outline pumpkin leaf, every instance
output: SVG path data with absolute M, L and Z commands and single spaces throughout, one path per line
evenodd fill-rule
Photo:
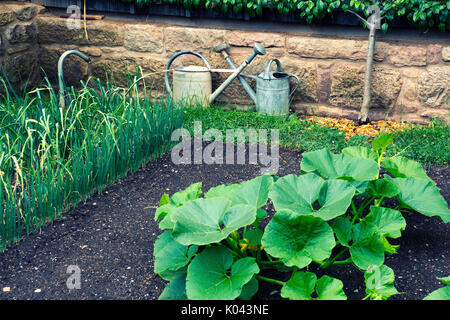
M 378 158 L 378 157 L 377 153 L 373 150 L 366 147 L 360 146 L 351 146 L 343 149 L 342 152 L 344 155 L 349 156 L 354 158 L 371 159 L 377 162 Z
M 347 210 L 356 191 L 355 188 L 345 181 L 339 180 L 330 180 L 326 181 L 314 174 L 311 173 L 300 176 L 290 175 L 278 179 L 272 188 L 269 196 L 272 200 L 276 210 L 288 209 L 300 215 L 313 215 L 321 218 L 325 220 L 329 220 L 344 214 Z M 316 203 L 320 208 L 315 208 Z
M 258 208 L 262 207 L 267 203 L 268 197 L 269 192 L 272 187 L 273 183 L 273 177 L 270 175 L 264 175 L 255 178 L 251 180 L 238 184 L 226 186 L 223 188 L 215 187 L 219 189 L 215 189 L 212 194 L 210 191 L 206 194 L 206 198 L 220 197 L 224 197 L 231 200 L 233 206 L 239 204 L 246 204 L 254 206 Z
M 350 248 L 350 253 L 353 263 L 362 270 L 366 270 L 369 266 L 374 265 L 378 266 L 384 263 L 384 246 L 380 238 L 380 234 L 377 232 L 376 227 L 363 221 L 357 224 L 353 225 L 352 232 L 352 238 L 353 242 Z
M 232 254 L 225 247 L 217 246 L 215 247 L 207 247 L 193 259 L 188 268 L 186 282 L 186 291 L 188 299 L 201 300 L 231 300 L 240 296 L 243 288 L 252 279 L 255 274 L 259 273 L 259 268 L 254 259 L 249 257 L 243 258 L 233 262 Z
M 323 149 L 315 151 L 303 153 L 303 158 L 301 162 L 301 171 L 306 173 L 310 172 L 314 172 L 325 178 L 332 179 L 342 179 L 350 181 L 363 181 L 376 179 L 379 171 L 379 167 L 376 161 L 372 159 L 356 158 L 343 154 L 334 154 L 327 149 Z
M 173 214 L 176 222 L 173 230 L 172 235 L 176 241 L 184 245 L 203 245 L 220 242 L 228 236 L 233 231 L 250 224 L 256 219 L 256 208 L 249 205 L 238 205 L 231 207 L 231 201 L 225 198 L 219 198 L 201 199 L 197 199 L 189 202 L 176 210 Z
M 372 149 L 378 153 L 379 154 L 383 154 L 386 150 L 389 145 L 393 142 L 393 133 L 387 133 L 389 134 L 384 134 L 380 135 L 373 140 L 372 143 Z
M 184 269 L 183 272 L 179 272 L 173 277 L 169 283 L 165 288 L 161 294 L 158 299 L 161 300 L 187 300 L 186 291 L 186 269 Z
M 399 190 L 397 186 L 389 179 L 383 178 L 385 179 L 379 179 L 370 181 L 366 189 L 369 194 L 377 198 L 382 197 L 390 198 L 396 196 L 399 192 Z
M 177 208 L 181 206 L 188 201 L 196 199 L 200 197 L 202 193 L 202 182 L 192 184 L 184 190 L 176 192 L 167 202 L 167 196 L 163 195 L 160 201 L 161 206 L 156 209 L 154 221 L 163 219 L 159 224 L 159 229 L 172 229 L 174 226 L 174 222 L 172 219 L 172 214 L 175 210 Z
M 318 280 L 315 274 L 310 272 L 297 271 L 292 276 L 283 286 L 281 290 L 281 296 L 293 300 L 346 300 L 347 298 L 343 290 L 343 283 L 339 280 L 325 275 Z M 318 297 L 311 297 L 315 290 Z
M 331 251 L 336 245 L 333 231 L 329 225 L 322 219 L 317 217 L 306 215 L 299 215 L 289 210 L 281 210 L 275 214 L 273 218 L 266 227 L 262 239 L 262 243 L 266 252 L 272 256 L 279 258 L 288 266 L 295 266 L 299 268 L 305 267 L 313 261 L 320 262 L 330 257 Z
M 375 226 L 377 230 L 381 235 L 392 238 L 399 238 L 401 235 L 401 231 L 406 229 L 406 222 L 402 215 L 399 211 L 393 209 L 380 207 L 370 206 L 370 212 L 364 219 L 364 221 Z
M 397 197 L 402 206 L 416 211 L 427 216 L 431 217 L 435 216 L 440 217 L 447 224 L 450 220 L 450 211 L 446 201 L 440 193 L 438 187 L 436 187 L 434 183 L 428 179 L 416 178 L 409 177 L 411 178 L 395 178 L 390 180 L 399 188 L 399 193 Z
M 419 162 L 405 158 L 406 157 L 397 156 L 395 157 L 387 158 L 383 160 L 382 167 L 391 173 L 394 177 L 403 178 L 414 177 L 419 178 L 430 179 L 426 173 L 422 166 Z
M 379 266 L 370 266 L 367 270 L 364 275 L 366 288 L 366 292 L 372 300 L 387 300 L 390 296 L 395 295 L 399 293 L 394 285 L 394 280 L 395 278 L 393 270 L 385 265 Z
M 259 288 L 258 280 L 257 280 L 255 276 L 248 282 L 248 283 L 243 286 L 242 291 L 239 297 L 237 297 L 241 300 L 251 300 L 252 298 L 257 292 Z
M 155 256 L 154 272 L 159 274 L 167 270 L 175 271 L 185 266 L 190 260 L 197 250 L 197 246 L 191 246 L 194 248 L 190 250 L 190 248 L 181 244 L 174 240 L 171 234 L 170 229 L 159 235 L 155 242 L 154 247 L 154 258 Z

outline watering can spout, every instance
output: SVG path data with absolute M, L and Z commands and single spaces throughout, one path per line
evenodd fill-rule
M 58 61 L 58 75 L 59 89 L 60 103 L 60 107 L 63 108 L 65 107 L 64 94 L 64 89 L 63 70 L 63 66 L 65 58 L 69 55 L 75 55 L 81 58 L 89 64 L 92 62 L 92 59 L 86 55 L 77 50 L 68 50 L 61 55 Z

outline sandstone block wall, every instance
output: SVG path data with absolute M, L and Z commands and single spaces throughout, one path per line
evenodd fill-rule
M 39 65 L 52 82 L 56 82 L 57 59 L 65 50 L 77 49 L 93 57 L 93 63 L 89 66 L 77 57 L 70 57 L 65 66 L 65 80 L 70 84 L 75 84 L 81 79 L 86 80 L 90 74 L 105 80 L 107 76 L 121 85 L 125 85 L 122 72 L 127 70 L 133 75 L 135 71 L 135 64 L 140 66 L 145 74 L 154 74 L 148 78 L 147 83 L 152 84 L 154 95 L 160 95 L 164 90 L 163 71 L 168 60 L 175 52 L 182 50 L 192 50 L 203 54 L 214 68 L 229 68 L 222 56 L 211 50 L 224 41 L 230 45 L 230 55 L 237 65 L 251 54 L 254 41 L 262 43 L 267 49 L 266 56 L 256 58 L 246 69 L 245 73 L 260 74 L 269 58 L 278 58 L 287 72 L 297 75 L 302 81 L 291 106 L 299 113 L 356 118 L 362 101 L 365 61 L 367 53 L 367 39 L 354 37 L 327 37 L 296 33 L 264 32 L 224 29 L 184 27 L 151 22 L 138 22 L 132 19 L 109 19 L 86 22 L 89 39 L 85 38 L 83 29 L 68 29 L 67 20 L 47 13 L 22 15 L 12 7 L 0 10 L 0 28 L 2 35 L 2 59 L 5 66 L 14 69 L 21 65 L 28 71 Z M 430 118 L 439 116 L 448 119 L 450 94 L 450 41 L 398 40 L 377 40 L 373 77 L 372 118 L 427 122 Z M 224 92 L 217 101 L 243 107 L 254 105 L 236 79 Z M 229 74 L 213 74 L 213 88 L 217 87 Z M 200 60 L 187 57 L 178 62 L 185 64 L 201 64 Z M 16 61 L 22 59 L 23 63 Z
M 39 78 L 39 64 L 38 60 L 39 46 L 37 39 L 37 27 L 35 21 L 37 16 L 44 8 L 39 6 L 27 3 L 11 2 L 0 2 L 0 62 L 4 71 L 8 76 L 8 80 L 15 88 L 19 88 L 28 81 L 35 84 Z M 4 72 L 0 72 L 2 77 Z

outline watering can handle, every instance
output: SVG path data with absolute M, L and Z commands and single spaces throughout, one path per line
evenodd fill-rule
M 289 99 L 291 99 L 293 95 L 298 88 L 300 84 L 300 80 L 299 79 L 296 75 L 290 74 L 289 77 L 290 79 L 291 77 L 296 79 L 297 81 L 297 83 L 295 87 L 291 92 L 289 96 Z
M 271 65 L 274 61 L 277 65 L 277 72 L 283 72 L 283 70 L 280 61 L 277 59 L 270 59 L 267 63 L 264 71 L 263 78 L 268 79 L 270 78 L 270 76 L 269 74 Z
M 168 74 L 169 70 L 170 72 L 170 67 L 174 60 L 180 56 L 186 54 L 191 54 L 201 59 L 207 67 L 209 69 L 211 69 L 209 62 L 200 54 L 196 52 L 190 51 L 182 51 L 175 54 L 169 59 L 168 63 L 164 72 L 164 78 L 167 91 L 171 97 L 172 93 L 172 90 L 170 86 Z

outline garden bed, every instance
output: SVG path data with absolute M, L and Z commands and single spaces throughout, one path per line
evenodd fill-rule
M 157 299 L 166 283 L 153 272 L 153 243 L 161 232 L 153 218 L 161 196 L 165 192 L 171 194 L 196 182 L 203 181 L 203 191 L 220 184 L 241 182 L 260 175 L 260 167 L 256 165 L 173 165 L 169 153 L 148 164 L 142 169 L 104 190 L 101 194 L 92 196 L 83 204 L 65 214 L 66 219 L 57 221 L 11 247 L 0 256 L 0 290 L 7 288 L 1 295 L 1 299 Z M 390 299 L 421 299 L 443 285 L 435 278 L 450 275 L 448 260 L 450 253 L 448 238 L 450 227 L 437 218 L 432 218 L 417 214 L 404 214 L 408 226 L 396 243 L 400 245 L 398 254 L 386 256 L 385 264 L 394 270 L 396 277 L 395 286 L 403 295 L 395 295 Z M 360 299 L 365 296 L 363 273 L 350 266 L 332 266 L 326 274 L 343 280 L 345 293 L 349 299 Z M 301 156 L 299 152 L 281 148 L 279 177 L 298 172 Z M 449 178 L 450 170 L 447 166 L 432 166 L 428 167 L 427 173 L 437 184 L 447 202 L 450 198 Z M 77 265 L 81 270 L 81 290 L 70 290 L 65 286 L 69 276 L 66 272 L 69 265 Z M 255 299 L 279 299 L 279 287 L 261 282 L 261 288 Z

